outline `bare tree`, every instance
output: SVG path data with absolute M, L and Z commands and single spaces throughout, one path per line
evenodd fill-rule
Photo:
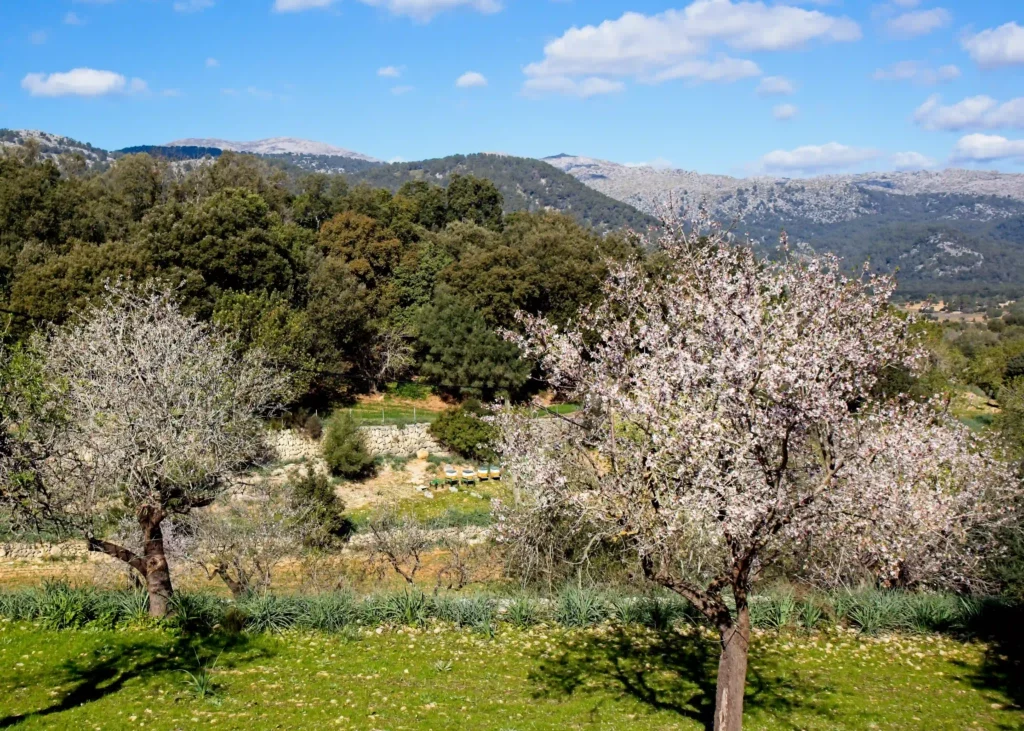
M 314 528 L 309 521 L 315 517 L 310 510 L 294 506 L 282 490 L 264 481 L 253 491 L 244 495 L 234 496 L 227 503 L 196 514 L 189 519 L 188 538 L 184 546 L 184 558 L 203 569 L 209 578 L 219 578 L 236 598 L 252 591 L 263 591 L 270 588 L 274 571 L 284 560 L 301 554 L 305 537 Z
M 417 573 L 422 566 L 422 555 L 430 546 L 429 533 L 411 518 L 399 514 L 393 506 L 385 506 L 368 521 L 370 531 L 369 552 L 369 565 L 378 576 L 383 577 L 389 567 L 408 583 L 413 585 Z
M 606 281 L 603 300 L 566 329 L 524 315 L 526 337 L 508 336 L 538 359 L 554 386 L 583 406 L 559 439 L 514 411 L 502 416 L 502 451 L 509 476 L 524 488 L 524 500 L 536 510 L 575 514 L 577 529 L 588 533 L 592 543 L 620 542 L 647 578 L 684 596 L 718 629 L 721 645 L 714 726 L 721 731 L 741 729 L 750 632 L 749 596 L 760 572 L 797 552 L 814 557 L 823 572 L 845 571 L 839 555 L 871 569 L 880 581 L 892 584 L 968 584 L 990 546 L 987 528 L 999 521 L 999 499 L 1014 487 L 1007 468 L 986 455 L 965 428 L 926 406 L 878 402 L 871 397 L 881 369 L 890 364 L 914 365 L 916 354 L 902 321 L 888 310 L 895 283 L 890 278 L 848 277 L 834 257 L 764 261 L 704 220 L 690 228 L 671 227 L 659 245 L 664 257 L 662 273 L 653 277 L 638 261 L 619 266 Z M 501 529 L 514 541 L 514 527 Z
M 120 285 L 109 289 L 102 303 L 85 311 L 75 323 L 52 331 L 39 342 L 51 390 L 58 392 L 67 423 L 41 473 L 41 488 L 31 493 L 25 507 L 50 517 L 62 530 L 85 536 L 91 551 L 104 553 L 128 564 L 146 581 L 152 616 L 166 615 L 172 588 L 162 529 L 167 518 L 209 506 L 225 490 L 229 478 L 265 457 L 263 418 L 287 396 L 288 378 L 266 365 L 259 350 L 240 356 L 227 337 L 179 311 L 171 291 L 150 284 L 136 291 Z M 140 548 L 134 551 L 112 540 L 104 533 L 112 515 L 126 510 L 137 523 L 141 535 Z

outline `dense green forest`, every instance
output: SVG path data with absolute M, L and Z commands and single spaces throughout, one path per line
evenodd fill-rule
M 571 176 L 540 160 L 493 154 L 453 155 L 431 160 L 369 167 L 353 176 L 357 180 L 395 191 L 408 182 L 417 181 L 445 184 L 454 175 L 468 175 L 492 181 L 502 195 L 507 211 L 555 209 L 567 213 L 586 225 L 602 231 L 629 228 L 639 231 L 656 224 L 655 220 L 624 203 L 615 200 L 586 186 Z
M 443 187 L 423 181 L 408 181 L 389 190 L 322 174 L 292 175 L 256 156 L 227 153 L 183 176 L 163 159 L 144 154 L 126 155 L 101 173 L 64 160 L 45 160 L 28 148 L 0 158 L 0 297 L 12 320 L 8 335 L 20 338 L 46 322 L 61 322 L 102 293 L 108 281 L 159 278 L 174 284 L 187 311 L 239 334 L 246 345 L 268 349 L 281 364 L 302 375 L 301 404 L 333 402 L 400 378 L 415 376 L 449 394 L 486 397 L 521 394 L 537 385 L 514 347 L 498 335 L 497 328 L 514 326 L 513 313 L 519 309 L 564 320 L 596 296 L 609 260 L 628 256 L 636 247 L 621 234 L 601 235 L 556 212 L 505 211 L 505 198 L 495 184 L 471 175 L 450 174 Z

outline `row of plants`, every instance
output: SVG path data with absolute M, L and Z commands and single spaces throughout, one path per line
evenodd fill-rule
M 234 602 L 209 593 L 177 591 L 171 600 L 172 614 L 162 623 L 174 628 L 196 630 L 221 629 L 259 633 L 298 629 L 339 632 L 361 627 L 419 626 L 438 621 L 491 633 L 502 623 L 522 628 L 542 623 L 576 629 L 607 624 L 632 625 L 664 630 L 681 624 L 702 625 L 702 615 L 680 597 L 664 594 L 636 595 L 613 590 L 568 587 L 551 597 L 522 593 L 428 594 L 416 589 L 362 596 L 346 591 L 306 595 L 264 593 L 245 596 Z M 800 598 L 789 589 L 756 596 L 750 604 L 752 626 L 765 630 L 850 628 L 866 634 L 885 632 L 949 632 L 985 635 L 985 627 L 1003 623 L 1020 608 L 998 598 L 969 598 L 946 594 L 860 589 L 808 594 Z M 34 621 L 49 629 L 116 628 L 150 623 L 147 595 L 143 590 L 112 591 L 70 586 L 65 582 L 49 582 L 40 587 L 0 592 L 0 617 L 16 621 Z

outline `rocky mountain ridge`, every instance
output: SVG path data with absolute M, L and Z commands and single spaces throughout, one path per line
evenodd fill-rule
M 380 160 L 367 155 L 324 143 L 291 137 L 277 137 L 247 142 L 232 141 L 216 138 L 191 138 L 181 139 L 166 143 L 165 147 L 196 147 L 215 148 L 228 151 L 265 155 L 300 155 L 338 157 L 343 157 L 372 162 L 380 162 Z
M 897 195 L 954 195 L 1001 198 L 1024 203 L 1024 175 L 959 169 L 870 173 L 797 178 L 762 176 L 743 178 L 699 173 L 687 170 L 626 165 L 592 158 L 563 154 L 543 159 L 548 163 L 570 174 L 596 190 L 654 215 L 671 214 L 706 203 L 717 217 L 744 220 L 753 215 L 773 214 L 782 217 L 805 218 L 818 223 L 834 223 L 872 214 L 870 192 Z M 960 215 L 971 217 L 978 215 L 994 218 L 1009 215 L 1005 208 L 987 205 L 977 211 L 963 210 Z

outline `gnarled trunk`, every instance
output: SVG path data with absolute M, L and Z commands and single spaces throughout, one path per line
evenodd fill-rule
M 736 619 L 729 625 L 720 627 L 721 641 L 721 653 L 718 670 L 714 724 L 714 731 L 742 731 L 743 705 L 746 681 L 750 633 L 749 608 L 744 604 L 737 607 Z
M 143 536 L 143 557 L 147 589 L 149 597 L 149 611 L 151 616 L 160 618 L 168 614 L 169 602 L 173 592 L 168 563 L 166 558 L 161 525 L 164 515 L 160 509 L 144 508 L 139 513 L 139 521 Z

